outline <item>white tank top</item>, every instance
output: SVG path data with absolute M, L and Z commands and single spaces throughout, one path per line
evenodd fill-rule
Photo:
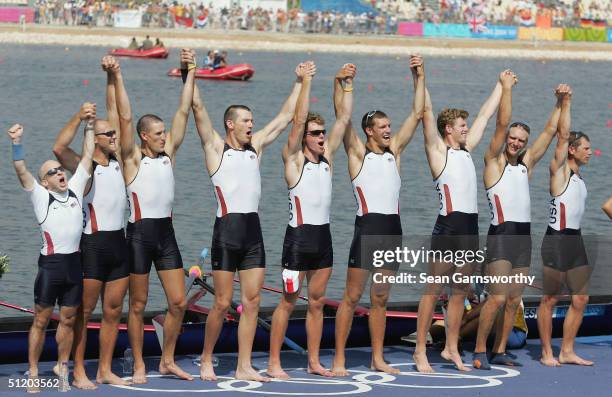
M 585 208 L 585 204 L 587 196 L 587 191 L 586 186 L 582 178 L 578 175 L 571 171 L 570 177 L 567 185 L 564 191 L 559 195 L 552 198 L 550 202 L 550 213 L 549 226 L 558 231 L 568 228 L 578 230 L 581 228 L 581 221 Z
M 305 160 L 300 178 L 296 184 L 289 189 L 289 226 L 296 227 L 304 224 L 317 225 L 329 224 L 329 219 L 332 191 L 332 181 L 330 165 L 325 158 L 321 156 L 318 163 L 313 163 L 306 159 Z
M 476 173 L 475 168 L 470 153 L 462 149 L 458 150 L 448 147 L 445 166 L 438 178 L 434 180 L 434 185 L 437 192 L 440 203 L 439 214 L 445 216 L 453 212 L 460 212 L 469 214 L 478 213 L 477 198 Z
M 84 168 L 79 164 L 78 168 L 68 183 L 68 190 L 63 193 L 56 193 L 48 191 L 37 182 L 35 182 L 32 190 L 28 191 L 41 232 L 43 246 L 40 251 L 41 255 L 69 254 L 79 251 L 79 246 L 84 224 L 82 201 L 83 195 L 89 176 Z
M 259 158 L 254 148 L 249 146 L 243 150 L 232 149 L 228 144 L 225 144 L 221 162 L 217 170 L 210 176 L 215 189 L 215 194 L 218 202 L 217 217 L 222 217 L 229 213 L 257 213 L 261 194 L 261 180 L 259 166 Z
M 352 180 L 353 190 L 357 203 L 357 216 L 362 216 L 369 213 L 388 214 L 399 214 L 399 196 L 401 185 L 401 179 L 397 167 L 396 160 L 392 152 L 388 150 L 381 154 L 374 153 L 366 149 L 366 152 L 361 169 L 356 177 Z
M 148 157 L 143 154 L 137 175 L 126 187 L 130 206 L 130 215 L 129 222 L 133 223 L 141 219 L 159 219 L 171 217 L 174 198 L 174 188 L 175 184 L 171 160 L 164 152 L 156 158 L 152 158 Z
M 83 203 L 85 218 L 85 227 L 83 233 L 90 234 L 100 231 L 112 231 L 121 230 L 125 224 L 125 211 L 127 207 L 127 201 L 125 183 L 122 174 L 120 165 L 116 159 L 111 158 L 107 166 L 103 166 L 95 162 L 93 164 L 93 179 L 90 190 L 83 199 Z
M 509 221 L 514 222 L 531 222 L 530 209 L 531 211 L 528 169 L 523 163 L 518 163 L 516 166 L 506 163 L 502 175 L 498 181 L 487 190 L 487 197 L 489 204 L 491 219 L 491 224 L 495 226 Z

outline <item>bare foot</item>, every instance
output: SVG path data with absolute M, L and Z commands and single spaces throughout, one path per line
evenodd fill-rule
M 342 360 L 337 360 L 335 356 L 334 358 L 331 370 L 334 376 L 340 377 L 344 377 L 349 376 L 349 373 L 346 368 L 344 359 Z
M 167 375 L 172 374 L 181 379 L 190 381 L 193 380 L 193 376 L 183 370 L 174 362 L 169 363 L 162 360 L 159 366 L 159 372 L 163 375 Z
M 374 359 L 371 363 L 371 370 L 387 373 L 392 374 L 399 374 L 401 371 L 397 368 L 395 368 L 387 364 L 384 360 L 380 361 L 374 361 Z
M 267 371 L 266 369 L 266 374 L 272 378 L 284 380 L 290 379 L 290 376 L 284 371 L 280 365 L 273 365 L 269 364 Z
M 138 366 L 135 365 L 134 367 L 132 379 L 132 383 L 135 384 L 143 384 L 147 383 L 146 368 L 144 365 L 142 367 Z
M 84 374 L 78 374 L 75 372 L 73 373 L 74 377 L 72 384 L 74 387 L 79 389 L 86 390 L 93 390 L 97 388 L 97 386 L 89 380 L 89 378 Z
M 53 373 L 57 376 L 59 377 L 60 375 L 60 366 L 59 364 L 55 364 L 53 368 L 52 369 Z
M 31 370 L 30 369 L 30 373 L 28 376 L 28 386 L 26 391 L 31 394 L 38 393 L 42 392 L 41 391 L 38 385 L 38 375 L 33 375 Z
M 421 353 L 414 352 L 413 356 L 413 360 L 414 359 L 417 371 L 423 373 L 433 373 L 435 372 L 429 363 L 425 352 Z
M 569 364 L 585 366 L 590 366 L 594 365 L 594 361 L 586 360 L 578 356 L 575 352 L 571 352 L 565 353 L 561 352 L 559 355 L 559 362 L 562 364 Z
M 98 373 L 96 379 L 96 383 L 100 384 L 122 385 L 126 386 L 132 384 L 128 381 L 123 379 L 111 372 L 103 374 L 99 372 Z
M 211 361 L 207 361 L 201 360 L 200 372 L 200 376 L 201 380 L 206 381 L 216 381 L 217 377 L 214 371 L 214 369 Z
M 239 380 L 244 380 L 260 382 L 269 382 L 273 379 L 263 376 L 251 367 L 243 368 L 240 367 L 236 369 L 235 378 Z
M 540 360 L 541 364 L 552 367 L 557 367 L 561 366 L 560 362 L 553 356 L 547 357 L 542 356 Z
M 460 371 L 467 372 L 471 371 L 471 368 L 465 366 L 458 351 L 452 352 L 446 349 L 444 349 L 441 353 L 442 358 L 446 359 L 445 360 L 453 362 L 458 370 Z
M 311 365 L 309 363 L 307 371 L 308 373 L 325 377 L 331 377 L 335 376 L 334 372 L 331 371 L 322 366 L 320 363 L 315 363 L 317 364 Z

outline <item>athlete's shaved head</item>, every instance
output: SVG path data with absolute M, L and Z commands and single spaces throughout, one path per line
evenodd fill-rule
M 159 117 L 155 115 L 151 114 L 146 114 L 139 119 L 136 126 L 136 129 L 139 136 L 143 132 L 147 132 L 150 130 L 150 126 L 155 123 L 163 123 L 163 120 Z
M 362 120 L 361 125 L 364 132 L 365 132 L 367 128 L 372 128 L 374 125 L 374 120 L 377 119 L 388 118 L 388 116 L 382 111 L 378 110 L 374 110 L 365 114 L 362 118 Z
M 250 112 L 252 112 L 250 108 L 244 105 L 231 105 L 225 110 L 224 115 L 224 127 L 226 131 L 228 130 L 227 121 L 230 121 L 235 122 L 237 118 L 239 109 L 240 110 L 244 110 Z
M 455 125 L 455 121 L 460 118 L 465 120 L 469 117 L 469 113 L 465 110 L 453 108 L 446 108 L 441 111 L 438 116 L 437 121 L 437 127 L 439 132 L 442 137 L 444 137 L 446 133 L 446 126 L 450 125 L 451 127 Z
M 46 175 L 48 171 L 54 168 L 62 167 L 61 166 L 61 165 L 58 161 L 54 160 L 46 160 L 41 166 L 38 173 L 39 180 L 42 181 Z

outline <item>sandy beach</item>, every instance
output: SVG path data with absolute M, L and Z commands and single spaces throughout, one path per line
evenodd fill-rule
M 404 36 L 293 34 L 265 32 L 180 29 L 142 29 L 95 28 L 48 25 L 27 25 L 24 32 L 21 26 L 13 24 L 1 24 L 0 29 L 0 43 L 15 44 L 83 45 L 117 47 L 128 44 L 130 38 L 134 36 L 141 40 L 147 35 L 161 38 L 167 47 L 216 48 L 250 51 L 254 50 L 288 52 L 327 52 L 373 54 L 403 56 L 416 52 L 427 56 L 532 59 L 551 60 L 558 59 L 592 61 L 612 61 L 612 43 L 574 42 L 542 42 L 472 39 L 408 37 Z

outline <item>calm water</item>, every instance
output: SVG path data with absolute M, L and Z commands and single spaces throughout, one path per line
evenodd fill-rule
M 558 83 L 565 82 L 573 86 L 572 127 L 590 133 L 594 148 L 602 150 L 583 171 L 589 194 L 583 225 L 584 233 L 610 239 L 612 226 L 600 209 L 601 204 L 612 193 L 610 171 L 612 140 L 607 122 L 612 119 L 610 85 L 612 70 L 609 63 L 492 60 L 431 58 L 426 60 L 428 84 L 436 111 L 447 106 L 465 108 L 474 116 L 493 86 L 500 71 L 510 66 L 518 75 L 521 81 L 514 91 L 514 120 L 526 121 L 537 134 L 542 129 L 554 103 L 553 90 Z M 311 109 L 322 113 L 331 125 L 334 119 L 331 98 L 332 77 L 343 62 L 354 62 L 358 67 L 355 94 L 354 121 L 359 122 L 364 112 L 380 108 L 388 113 L 396 130 L 409 112 L 412 99 L 412 84 L 408 79 L 407 61 L 385 56 L 244 52 L 230 52 L 230 63 L 250 62 L 258 71 L 251 82 L 199 82 L 216 129 L 222 131 L 222 113 L 230 103 L 244 103 L 253 109 L 256 127 L 263 127 L 278 111 L 290 91 L 294 78 L 293 69 L 301 60 L 314 59 L 319 69 L 313 88 Z M 0 127 L 4 130 L 17 121 L 25 126 L 26 159 L 30 170 L 36 171 L 43 160 L 52 157 L 51 148 L 57 133 L 84 101 L 97 102 L 99 114 L 104 115 L 104 90 L 106 77 L 98 65 L 107 48 L 44 46 L 0 46 Z M 8 138 L 2 138 L 0 162 L 0 217 L 1 227 L 0 250 L 12 257 L 11 270 L 0 282 L 0 299 L 31 308 L 40 236 L 29 200 L 19 187 L 12 167 Z M 176 200 L 174 208 L 174 224 L 185 264 L 195 263 L 202 248 L 210 244 L 216 208 L 215 196 L 203 163 L 202 150 L 191 118 L 185 141 L 178 154 L 176 170 Z M 262 195 L 260 211 L 268 261 L 266 284 L 280 287 L 280 260 L 283 236 L 288 217 L 286 189 L 280 152 L 285 140 L 283 136 L 266 150 L 262 163 Z M 167 78 L 165 72 L 176 65 L 177 51 L 173 50 L 168 60 L 120 60 L 135 118 L 145 113 L 157 113 L 169 123 L 178 104 L 180 80 Z M 423 148 L 421 127 L 402 156 L 401 214 L 405 234 L 430 234 L 437 213 L 437 202 Z M 334 237 L 335 268 L 328 290 L 330 298 L 339 299 L 343 293 L 347 257 L 353 230 L 355 203 L 346 169 L 346 156 L 341 148 L 336 157 L 332 211 L 332 233 Z M 548 179 L 547 165 L 552 153 L 552 148 L 534 171 L 531 185 L 533 228 L 534 234 L 543 234 L 547 219 Z M 148 310 L 163 308 L 163 292 L 153 272 Z M 482 176 L 483 154 L 494 128 L 493 117 L 483 141 L 474 154 L 478 178 Z M 392 293 L 392 301 L 415 299 L 419 294 L 415 287 L 395 286 Z M 610 293 L 611 278 L 600 265 L 601 274 L 594 278 L 594 287 L 599 294 Z M 480 229 L 488 230 L 488 208 L 483 187 L 479 184 Z M 264 293 L 263 304 L 270 305 L 279 300 L 277 296 Z M 0 309 L 0 316 L 16 315 L 13 311 Z

